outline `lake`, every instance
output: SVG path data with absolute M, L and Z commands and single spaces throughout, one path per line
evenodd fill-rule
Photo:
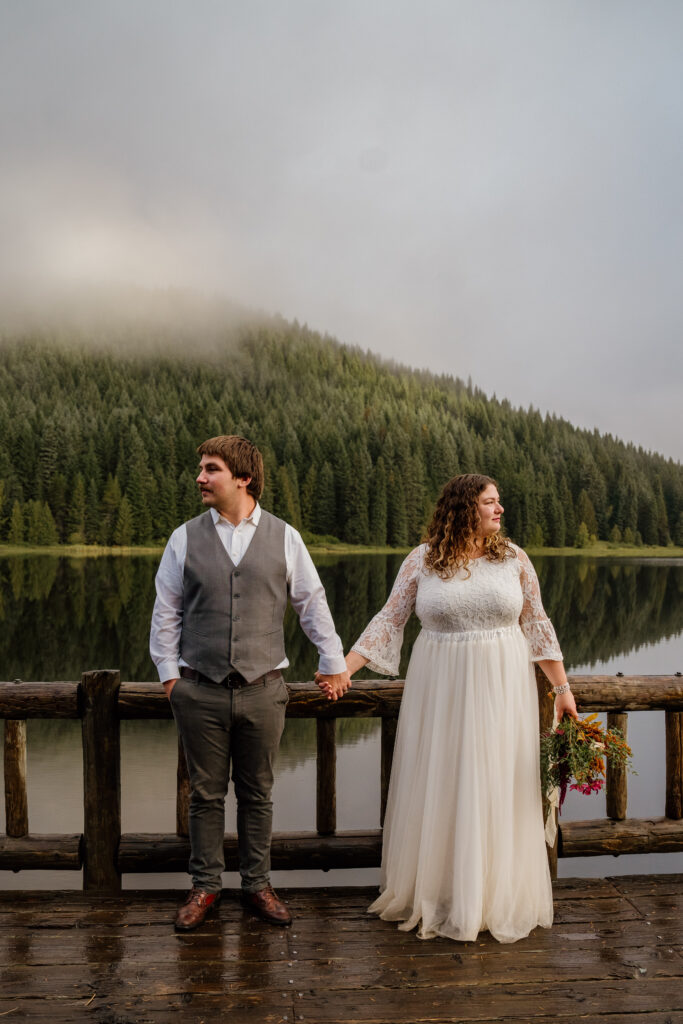
M 85 669 L 118 667 L 124 680 L 150 681 L 156 678 L 147 650 L 157 557 L 141 556 L 80 559 L 35 555 L 0 558 L 0 679 L 77 680 Z M 620 560 L 541 556 L 534 558 L 546 608 L 555 625 L 569 670 L 579 673 L 670 674 L 683 668 L 683 560 L 642 558 Z M 28 785 L 30 829 L 35 833 L 77 832 L 82 830 L 82 795 L 80 722 L 32 720 L 28 724 Z M 172 832 L 175 827 L 175 727 L 173 722 L 122 722 L 122 831 Z M 388 554 L 315 557 L 342 642 L 347 650 L 386 598 L 403 556 Z M 338 829 L 378 828 L 379 822 L 379 720 L 340 720 L 338 724 Z M 276 831 L 315 828 L 315 721 L 289 720 L 283 737 L 274 796 Z M 664 814 L 664 717 L 662 712 L 642 712 L 629 715 L 629 735 L 638 775 L 629 778 L 629 814 L 637 818 Z M 683 853 L 560 860 L 560 875 L 599 876 L 637 872 L 683 871 Z M 285 626 L 289 681 L 312 679 L 317 663 L 316 653 L 289 608 Z M 374 884 L 378 870 L 275 873 L 275 884 Z M 81 887 L 80 874 L 73 872 L 0 872 L 0 888 Z M 604 797 L 570 794 L 562 814 L 565 820 L 605 816 Z M 186 887 L 187 875 L 124 875 L 124 887 Z M 400 673 L 402 677 L 420 623 L 413 617 L 407 625 Z M 229 794 L 226 828 L 234 831 L 234 800 Z M 226 885 L 236 885 L 236 876 L 226 875 Z M 0 829 L 4 829 L 4 805 L 0 814 Z

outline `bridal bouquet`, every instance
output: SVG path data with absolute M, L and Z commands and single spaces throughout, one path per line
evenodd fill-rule
M 577 720 L 567 715 L 552 729 L 541 735 L 541 772 L 543 793 L 550 800 L 559 792 L 558 808 L 561 809 L 568 789 L 587 794 L 599 791 L 604 787 L 607 761 L 613 767 L 624 766 L 631 770 L 631 751 L 619 729 L 602 730 L 595 713 L 582 720 Z

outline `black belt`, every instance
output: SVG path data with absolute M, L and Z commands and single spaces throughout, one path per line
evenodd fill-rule
M 180 666 L 180 676 L 195 682 L 206 684 L 223 686 L 227 688 L 233 689 L 267 683 L 281 677 L 281 670 L 272 670 L 250 681 L 246 680 L 240 673 L 233 671 L 229 673 L 224 679 L 218 682 L 198 671 L 187 666 Z

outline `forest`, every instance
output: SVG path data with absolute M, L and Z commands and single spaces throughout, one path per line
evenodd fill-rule
M 0 541 L 13 544 L 151 545 L 163 542 L 177 525 L 202 511 L 196 485 L 197 443 L 216 434 L 239 433 L 259 444 L 267 473 L 262 505 L 300 529 L 307 541 L 331 537 L 352 544 L 403 547 L 419 542 L 441 485 L 456 473 L 476 471 L 493 476 L 500 486 L 506 531 L 517 543 L 535 547 L 587 546 L 593 538 L 627 544 L 683 544 L 683 467 L 678 463 L 596 431 L 580 430 L 558 416 L 515 407 L 459 379 L 402 367 L 277 317 L 214 331 L 209 337 L 157 328 L 93 333 L 36 331 L 0 341 Z

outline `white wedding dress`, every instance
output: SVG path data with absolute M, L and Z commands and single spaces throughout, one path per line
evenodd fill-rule
M 412 649 L 399 718 L 384 827 L 380 895 L 368 910 L 409 930 L 418 925 L 421 939 L 439 935 L 470 942 L 486 928 L 500 942 L 515 942 L 537 926 L 550 927 L 553 917 L 552 890 L 546 854 L 539 773 L 539 719 L 533 660 L 563 660 L 553 627 L 543 609 L 537 577 L 528 556 L 515 546 L 508 559 L 496 563 L 480 557 L 446 581 L 424 568 L 425 544 L 406 557 L 385 607 L 374 617 L 354 647 L 377 673 L 397 675 L 404 627 L 414 609 L 423 627 Z

